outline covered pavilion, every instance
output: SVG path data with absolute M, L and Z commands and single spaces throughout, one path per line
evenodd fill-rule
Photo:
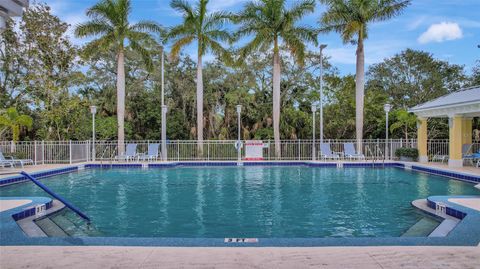
M 472 144 L 472 122 L 474 117 L 480 117 L 480 86 L 475 86 L 445 95 L 431 101 L 413 107 L 409 111 L 417 115 L 418 119 L 417 128 L 417 132 L 419 156 L 419 161 L 424 163 L 428 162 L 428 155 L 427 140 L 428 136 L 427 129 L 427 120 L 430 118 L 449 118 L 449 156 L 448 165 L 451 167 L 459 167 L 463 166 L 463 161 L 462 146 L 465 144 Z

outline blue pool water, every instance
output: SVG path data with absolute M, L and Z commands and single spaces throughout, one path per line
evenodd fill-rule
M 410 205 L 411 201 L 433 195 L 480 195 L 480 191 L 471 184 L 396 168 L 375 169 L 369 168 L 314 168 L 302 166 L 288 167 L 180 167 L 164 169 L 89 169 L 42 179 L 43 183 L 74 204 L 89 216 L 101 236 L 118 237 L 179 237 L 202 238 L 245 237 L 274 238 L 331 237 L 385 237 L 400 236 L 423 217 Z M 0 196 L 47 196 L 44 192 L 32 183 L 22 183 L 0 188 Z

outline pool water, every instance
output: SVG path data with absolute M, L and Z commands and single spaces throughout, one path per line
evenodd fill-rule
M 303 166 L 284 167 L 278 166 L 249 166 L 245 167 L 183 167 L 156 169 L 119 168 L 109 169 L 89 169 L 42 179 L 43 183 L 79 208 L 91 218 L 98 235 L 112 237 L 172 237 L 205 238 L 242 237 L 275 238 L 336 237 L 399 237 L 423 217 L 410 205 L 411 201 L 433 195 L 480 195 L 480 191 L 471 184 L 436 176 L 419 173 L 396 168 L 315 168 Z M 39 188 L 31 182 L 0 187 L 0 196 L 48 196 Z

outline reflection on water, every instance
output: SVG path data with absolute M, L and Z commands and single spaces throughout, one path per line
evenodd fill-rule
M 110 169 L 86 170 L 41 180 L 48 186 L 86 212 L 104 236 L 169 237 L 370 237 L 399 236 L 421 218 L 410 205 L 410 201 L 432 195 L 480 194 L 471 184 L 395 168 L 376 169 L 366 168 L 313 168 L 300 166 L 296 167 L 207 167 L 155 169 Z M 34 184 L 26 183 L 0 188 L 0 196 L 47 196 Z

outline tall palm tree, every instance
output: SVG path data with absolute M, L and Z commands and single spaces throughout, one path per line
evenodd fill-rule
M 126 48 L 130 48 L 140 54 L 146 66 L 149 71 L 153 70 L 153 66 L 150 54 L 142 45 L 144 41 L 151 38 L 147 32 L 161 32 L 161 27 L 153 21 L 141 21 L 133 25 L 129 23 L 129 16 L 132 10 L 130 0 L 102 0 L 87 10 L 86 15 L 92 19 L 88 22 L 77 25 L 75 31 L 75 35 L 80 38 L 93 36 L 98 37 L 85 46 L 85 51 L 87 55 L 91 54 L 100 49 L 109 50 L 114 50 L 116 54 L 117 66 L 117 79 L 116 83 L 117 93 L 117 113 L 118 135 L 118 149 L 120 155 L 124 152 L 124 138 L 125 96 L 125 69 L 124 65 Z
M 387 20 L 401 13 L 403 9 L 410 4 L 410 0 L 320 0 L 320 2 L 328 6 L 328 10 L 324 13 L 320 19 L 321 29 L 322 32 L 329 32 L 334 31 L 340 34 L 344 43 L 353 43 L 357 45 L 356 54 L 356 128 L 357 150 L 362 151 L 363 128 L 364 94 L 364 41 L 368 36 L 368 27 L 370 23 Z
M 197 76 L 196 87 L 197 129 L 198 151 L 201 157 L 203 153 L 203 133 L 204 129 L 203 122 L 203 86 L 202 63 L 202 58 L 206 52 L 210 51 L 224 59 L 228 58 L 228 54 L 227 50 L 223 48 L 221 42 L 231 41 L 231 37 L 229 33 L 224 27 L 230 18 L 230 14 L 226 12 L 216 12 L 208 13 L 207 8 L 208 0 L 198 0 L 197 5 L 194 7 L 185 0 L 172 0 L 170 6 L 182 14 L 183 20 L 182 24 L 172 27 L 167 35 L 167 39 L 172 41 L 171 54 L 173 57 L 177 57 L 182 48 L 196 41 L 197 45 Z
M 317 35 L 315 29 L 305 26 L 298 26 L 295 24 L 307 14 L 313 12 L 315 7 L 315 0 L 303 0 L 296 3 L 288 10 L 286 6 L 286 0 L 261 0 L 248 2 L 242 11 L 235 16 L 235 21 L 241 24 L 237 32 L 237 38 L 253 35 L 253 39 L 241 49 L 241 54 L 244 58 L 253 51 L 273 48 L 273 123 L 274 129 L 275 151 L 276 157 L 280 158 L 281 154 L 280 145 L 280 96 L 281 66 L 280 47 L 282 42 L 294 57 L 297 63 L 303 64 L 305 55 L 305 42 L 310 42 L 317 43 Z

